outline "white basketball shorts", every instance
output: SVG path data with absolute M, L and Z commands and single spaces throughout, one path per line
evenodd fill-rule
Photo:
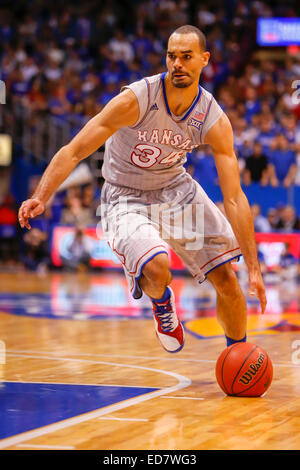
M 106 235 L 108 244 L 118 257 L 123 266 L 130 290 L 134 298 L 141 298 L 142 292 L 138 284 L 138 279 L 142 276 L 143 266 L 160 253 L 168 253 L 171 248 L 181 259 L 196 281 L 203 282 L 210 271 L 224 263 L 239 258 L 241 252 L 230 224 L 226 218 L 218 208 L 209 198 L 200 185 L 186 173 L 180 182 L 159 190 L 149 190 L 145 191 L 119 186 L 106 182 L 102 188 L 101 199 L 101 219 L 102 227 Z

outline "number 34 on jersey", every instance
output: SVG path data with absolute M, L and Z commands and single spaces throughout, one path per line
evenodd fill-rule
M 187 151 L 192 151 L 196 146 L 191 144 L 191 140 L 187 139 L 183 142 L 183 138 L 180 134 L 172 135 L 173 134 L 171 130 L 164 130 L 160 139 L 159 130 L 154 129 L 149 137 L 147 131 L 138 131 L 138 140 L 142 143 L 139 143 L 135 146 L 131 155 L 131 159 L 132 163 L 141 168 L 149 168 L 155 165 L 156 163 L 164 165 L 172 165 L 181 160 Z M 162 154 L 162 149 L 154 144 L 170 145 L 179 150 L 170 152 L 168 155 L 159 160 Z

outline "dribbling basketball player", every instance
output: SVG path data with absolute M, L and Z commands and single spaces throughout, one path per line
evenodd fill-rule
M 210 93 L 198 85 L 202 69 L 208 64 L 210 54 L 206 49 L 206 40 L 202 32 L 195 27 L 187 25 L 177 29 L 169 38 L 166 62 L 168 72 L 145 78 L 127 86 L 97 115 L 88 122 L 72 141 L 57 152 L 44 173 L 32 198 L 23 202 L 19 211 L 20 226 L 30 228 L 29 218 L 42 214 L 46 203 L 79 162 L 93 153 L 106 142 L 103 170 L 105 181 L 101 195 L 102 203 L 108 207 L 106 221 L 111 236 L 108 242 L 121 261 L 133 296 L 138 299 L 144 293 L 149 296 L 152 302 L 157 337 L 166 351 L 178 352 L 184 346 L 184 330 L 176 314 L 174 294 L 170 286 L 172 278 L 169 265 L 167 246 L 154 220 L 139 210 L 153 204 L 162 209 L 195 204 L 203 207 L 204 215 L 203 246 L 199 249 L 189 249 L 184 239 L 172 239 L 167 242 L 181 258 L 197 282 L 202 282 L 207 278 L 217 291 L 217 317 L 225 333 L 227 345 L 246 340 L 247 316 L 246 301 L 230 262 L 242 254 L 248 269 L 250 294 L 258 296 L 263 314 L 266 307 L 266 296 L 257 255 L 252 217 L 247 199 L 240 186 L 239 169 L 233 146 L 233 132 L 228 118 Z M 184 169 L 185 153 L 202 144 L 210 145 L 213 154 L 223 195 L 227 219 L 209 198 L 200 186 Z M 119 235 L 121 225 L 130 224 L 130 220 L 148 228 L 147 237 L 135 237 L 133 232 L 124 238 Z M 119 209 L 120 201 L 126 199 L 126 213 L 119 212 L 117 217 L 111 217 Z

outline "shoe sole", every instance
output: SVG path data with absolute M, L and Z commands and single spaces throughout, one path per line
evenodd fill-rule
M 171 353 L 176 353 L 183 349 L 185 342 L 185 337 L 182 344 L 182 345 L 177 349 L 173 351 L 167 350 L 163 345 L 160 340 L 158 335 L 157 332 L 155 332 L 159 343 L 166 352 Z

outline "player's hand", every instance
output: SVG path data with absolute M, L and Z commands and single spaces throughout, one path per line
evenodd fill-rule
M 19 210 L 18 216 L 20 225 L 23 229 L 25 225 L 25 227 L 30 230 L 31 228 L 30 224 L 29 223 L 29 218 L 33 218 L 43 213 L 45 209 L 45 205 L 37 198 L 31 198 L 33 199 L 28 199 L 23 202 Z
M 254 269 L 249 272 L 249 293 L 252 297 L 256 295 L 260 302 L 261 308 L 261 313 L 264 314 L 266 308 L 267 302 L 264 283 L 262 277 L 261 272 L 259 267 L 255 269 Z

